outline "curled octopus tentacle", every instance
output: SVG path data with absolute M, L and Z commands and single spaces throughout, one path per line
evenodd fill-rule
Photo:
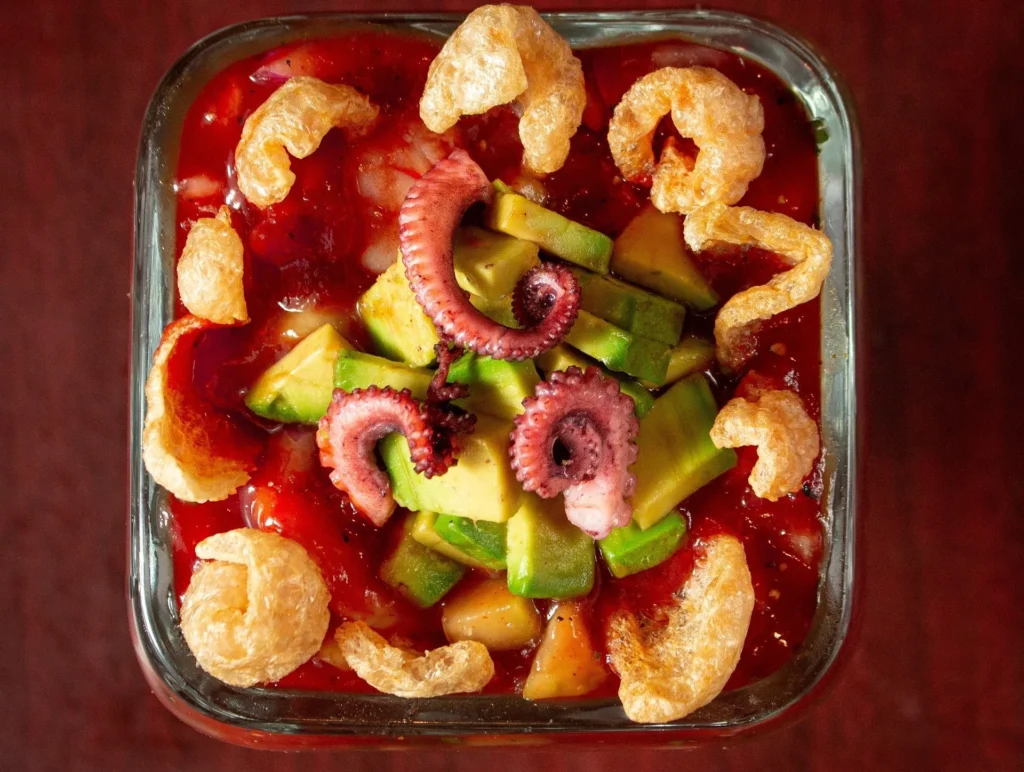
M 451 364 L 463 354 L 463 350 L 458 347 L 450 348 L 447 342 L 442 341 L 435 345 L 435 355 L 438 363 L 438 367 L 429 385 L 423 408 L 424 413 L 432 423 L 450 433 L 453 438 L 458 435 L 471 433 L 475 427 L 476 416 L 466 412 L 450 403 L 455 400 L 469 397 L 469 388 L 468 384 L 447 382 Z
M 636 481 L 629 468 L 637 459 L 635 439 L 639 428 L 632 399 L 620 393 L 618 381 L 603 377 L 597 368 L 589 368 L 584 372 L 574 366 L 566 370 L 552 373 L 548 380 L 537 385 L 534 396 L 524 400 L 524 412 L 517 417 L 511 437 L 510 454 L 513 468 L 524 489 L 549 499 L 564 491 L 566 515 L 569 521 L 594 538 L 605 538 L 613 528 L 628 525 L 633 509 L 627 500 L 634 492 Z M 568 453 L 568 461 L 561 463 L 555 456 L 557 443 Z
M 378 468 L 374 456 L 374 449 L 377 442 L 390 433 L 401 432 L 407 440 L 415 470 L 427 477 L 444 474 L 455 462 L 457 446 L 453 431 L 437 422 L 432 412 L 411 396 L 409 390 L 396 391 L 389 387 L 370 386 L 366 389 L 356 389 L 351 392 L 336 389 L 326 415 L 320 421 L 316 437 L 322 465 L 332 470 L 329 477 L 335 486 L 348 494 L 353 504 L 376 525 L 384 525 L 396 507 L 387 476 Z
M 569 269 L 559 265 L 545 264 L 532 269 L 517 285 L 513 298 L 519 320 L 528 326 L 521 330 L 506 327 L 490 319 L 475 308 L 457 282 L 453 262 L 452 236 L 466 210 L 476 202 L 489 203 L 493 196 L 491 185 L 481 168 L 463 150 L 457 150 L 440 162 L 412 186 L 402 206 L 399 217 L 400 246 L 407 277 L 418 302 L 433 322 L 441 337 L 478 354 L 494 358 L 520 360 L 534 357 L 560 342 L 575 321 L 579 305 L 580 294 L 578 282 Z

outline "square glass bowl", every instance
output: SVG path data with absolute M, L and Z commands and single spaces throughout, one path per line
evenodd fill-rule
M 722 696 L 680 722 L 644 726 L 628 721 L 617 701 L 603 698 L 534 703 L 512 696 L 474 695 L 411 700 L 380 694 L 344 694 L 229 687 L 199 670 L 179 631 L 173 582 L 169 520 L 162 496 L 144 469 L 141 453 L 145 379 L 164 326 L 171 320 L 174 306 L 175 196 L 173 189 L 182 121 L 193 99 L 213 75 L 234 61 L 291 41 L 327 36 L 367 22 L 446 37 L 465 17 L 451 14 L 319 15 L 266 19 L 226 28 L 197 43 L 171 68 L 155 92 L 145 118 L 136 170 L 130 403 L 129 602 L 134 647 L 147 679 L 159 698 L 182 720 L 209 734 L 234 743 L 279 748 L 368 745 L 385 746 L 432 739 L 465 744 L 637 741 L 662 745 L 714 740 L 771 722 L 810 693 L 834 661 L 850 624 L 854 568 L 855 466 L 854 276 L 859 189 L 857 140 L 849 104 L 829 67 L 810 46 L 779 28 L 735 14 L 700 10 L 616 13 L 566 13 L 545 16 L 574 47 L 588 47 L 653 37 L 683 38 L 750 57 L 775 71 L 803 101 L 811 118 L 823 124 L 829 135 L 819 154 L 821 224 L 834 243 L 834 264 L 822 293 L 822 426 L 825 462 L 823 512 L 827 536 L 814 619 L 806 640 L 788 663 L 770 677 Z

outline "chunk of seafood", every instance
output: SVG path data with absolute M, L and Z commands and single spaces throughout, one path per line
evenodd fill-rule
M 243 287 L 244 249 L 241 239 L 232 226 L 230 207 L 221 206 L 215 218 L 201 218 L 191 227 L 177 267 L 178 289 L 183 305 L 194 315 L 224 325 L 249 321 Z
M 824 233 L 781 214 L 764 212 L 746 207 L 729 207 L 718 202 L 697 209 L 684 219 L 684 237 L 689 247 L 696 253 L 720 245 L 749 245 L 776 253 L 792 264 L 793 268 L 772 278 L 767 284 L 753 287 L 738 293 L 727 301 L 717 314 L 714 327 L 718 361 L 727 369 L 738 370 L 752 354 L 748 339 L 751 325 L 813 299 L 818 295 L 830 268 L 833 250 L 831 242 Z
M 573 54 L 568 44 L 530 6 L 484 5 L 473 11 L 451 36 L 431 65 L 420 104 L 420 115 L 427 127 L 438 133 L 451 129 L 462 115 L 481 114 L 496 106 L 513 103 L 520 114 L 519 131 L 527 167 L 537 173 L 550 173 L 562 167 L 569 153 L 571 139 L 578 129 L 587 102 L 581 63 Z
M 712 441 L 718 448 L 753 445 L 758 447 L 758 459 L 749 477 L 751 488 L 758 497 L 774 501 L 801 488 L 803 480 L 811 471 L 819 450 L 819 435 L 817 426 L 807 413 L 801 400 L 795 393 L 783 390 L 764 391 L 754 400 L 735 398 L 729 401 L 718 414 L 710 433 Z
M 490 681 L 494 674 L 493 662 L 485 646 L 477 641 L 462 641 L 444 646 L 421 655 L 393 646 L 363 622 L 346 622 L 339 627 L 335 635 L 341 654 L 359 677 L 381 692 L 407 698 L 418 698 L 479 691 Z
M 183 501 L 196 502 L 224 500 L 248 480 L 262 446 L 226 415 L 218 411 L 194 391 L 190 381 L 192 362 L 190 354 L 198 334 L 215 326 L 212 322 L 188 314 L 166 327 L 156 352 L 145 388 L 147 408 L 142 437 L 143 460 L 147 469 L 156 482 Z
M 298 543 L 272 533 L 243 528 L 207 537 L 196 546 L 196 556 L 209 562 L 202 564 L 193 575 L 181 605 L 181 627 L 185 640 L 200 666 L 211 675 L 228 684 L 241 687 L 278 680 L 311 658 L 320 648 L 329 625 L 329 594 L 318 567 Z
M 638 183 L 652 179 L 651 202 L 662 212 L 688 213 L 709 202 L 736 203 L 745 194 L 748 184 L 761 173 L 765 158 L 765 147 L 761 134 L 764 123 L 762 106 L 756 96 L 746 94 L 733 82 L 716 70 L 703 67 L 674 68 L 665 67 L 643 77 L 630 88 L 615 109 L 608 132 L 609 146 L 617 166 L 627 180 Z M 692 139 L 699 149 L 695 162 L 691 162 L 668 143 L 656 163 L 652 143 L 659 121 L 669 113 L 681 136 Z
M 263 209 L 284 200 L 296 179 L 290 168 L 289 153 L 296 158 L 305 158 L 313 153 L 331 128 L 339 127 L 350 141 L 366 135 L 376 124 L 379 109 L 365 96 L 350 86 L 328 84 L 309 76 L 292 77 L 279 88 L 254 112 L 246 119 L 235 153 L 236 176 L 238 187 L 250 202 Z
M 606 632 L 609 657 L 621 680 L 618 694 L 629 719 L 643 723 L 659 723 L 677 720 L 712 701 L 721 692 L 739 661 L 754 606 L 754 591 L 742 544 L 734 536 L 716 535 L 704 542 L 704 551 L 676 601 L 665 610 L 665 624 L 639 619 L 629 611 L 618 612 L 609 620 Z

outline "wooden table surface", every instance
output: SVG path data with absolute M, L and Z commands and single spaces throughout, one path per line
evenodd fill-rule
M 0 770 L 235 770 L 529 769 L 667 769 L 685 765 L 706 770 L 980 770 L 1024 767 L 1024 581 L 1023 413 L 1019 401 L 1022 265 L 1018 236 L 1024 157 L 1020 146 L 1024 99 L 1024 67 L 1020 47 L 1024 16 L 1019 0 L 911 2 L 907 0 L 718 2 L 781 23 L 817 41 L 846 79 L 859 109 L 864 151 L 860 432 L 862 437 L 860 619 L 844 668 L 818 703 L 793 725 L 725 749 L 561 754 L 546 758 L 502 751 L 306 757 L 262 754 L 217 744 L 177 722 L 147 691 L 129 644 L 125 607 L 126 396 L 133 163 L 141 116 L 156 81 L 190 42 L 227 23 L 301 8 L 280 0 L 228 3 L 221 0 L 40 0 L 5 3 L 0 18 L 0 374 L 0 598 Z M 366 8 L 399 9 L 403 4 L 379 0 Z M 300 7 L 345 8 L 338 2 Z

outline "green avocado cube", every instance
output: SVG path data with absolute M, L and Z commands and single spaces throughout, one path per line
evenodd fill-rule
M 506 550 L 507 524 L 482 521 L 474 521 L 468 518 L 445 515 L 436 516 L 433 526 L 435 533 L 449 546 L 467 556 L 478 564 L 492 570 L 502 570 L 506 568 Z
M 649 529 L 676 508 L 679 503 L 700 488 L 734 466 L 737 459 L 733 449 L 715 447 L 709 435 L 718 411 L 714 397 L 703 375 L 698 373 L 681 380 L 656 399 L 653 409 L 641 422 L 637 439 L 638 459 L 632 468 L 637 478 L 636 490 L 632 499 L 634 521 L 643 529 Z
M 566 519 L 562 496 L 544 500 L 532 493 L 525 493 L 521 509 L 508 521 L 507 538 L 507 585 L 512 594 L 526 597 L 563 599 L 585 595 L 593 588 L 595 567 L 594 541 L 590 537 Z
M 389 267 L 361 297 L 357 304 L 357 310 L 378 353 L 387 358 L 414 366 L 425 366 L 435 361 L 434 347 L 439 341 L 435 327 L 423 311 L 409 285 L 401 259 Z
M 512 310 L 511 296 L 494 299 L 488 299 L 478 295 L 470 294 L 469 299 L 471 304 L 484 315 L 504 326 L 514 329 L 522 329 Z
M 605 538 L 599 541 L 599 546 L 606 564 L 613 576 L 620 578 L 649 569 L 665 561 L 677 551 L 686 535 L 687 529 L 686 520 L 677 512 L 672 512 L 646 530 L 642 530 L 636 522 L 630 522 L 627 526 L 615 529 Z
M 574 268 L 573 272 L 579 281 L 581 294 L 580 308 L 630 332 L 672 346 L 679 342 L 686 314 L 684 306 L 628 284 L 617 279 Z
M 407 509 L 433 512 L 495 522 L 506 522 L 518 509 L 522 491 L 511 468 L 508 453 L 509 437 L 513 427 L 513 422 L 479 414 L 472 434 L 459 438 L 461 448 L 456 465 L 448 469 L 445 474 L 428 478 L 415 472 L 406 438 L 399 433 L 390 434 L 380 441 L 378 448 L 392 483 L 392 491 L 396 501 Z
M 411 536 L 421 544 L 464 565 L 475 568 L 488 569 L 487 565 L 476 559 L 467 552 L 447 541 L 435 530 L 435 524 L 438 518 L 437 513 L 427 512 L 420 512 L 415 515 Z M 504 542 L 504 531 L 502 535 Z
M 540 380 L 535 366 L 532 360 L 514 361 L 493 359 L 468 352 L 453 363 L 449 371 L 448 382 L 466 384 L 469 388 L 469 397 L 455 401 L 457 405 L 472 413 L 484 413 L 511 420 L 523 412 L 523 400 L 531 396 Z
M 413 397 L 421 399 L 425 396 L 434 372 L 424 368 L 414 368 L 374 355 L 348 349 L 341 353 L 337 358 L 334 369 L 334 387 L 350 392 L 356 389 L 365 389 L 371 386 L 390 387 L 397 391 L 409 389 Z
M 574 365 L 584 371 L 589 367 L 598 367 L 606 376 L 613 377 L 619 382 L 620 391 L 633 399 L 636 417 L 641 418 L 648 413 L 654 403 L 654 397 L 645 387 L 635 380 L 619 373 L 612 373 L 593 360 L 561 343 L 542 353 L 534 360 L 547 377 L 553 372 L 566 370 Z
M 576 322 L 565 337 L 566 343 L 601 362 L 613 370 L 625 373 L 660 386 L 665 382 L 671 350 L 666 344 L 636 335 L 620 328 L 584 310 L 579 310 Z
M 466 570 L 465 566 L 417 542 L 413 535 L 416 524 L 416 516 L 411 513 L 406 515 L 400 527 L 401 531 L 394 546 L 381 564 L 380 577 L 387 584 L 395 589 L 415 605 L 425 609 L 435 604 L 459 582 Z
M 610 264 L 612 272 L 630 282 L 662 295 L 687 304 L 700 311 L 708 311 L 717 304 L 718 298 L 691 259 L 683 237 L 680 215 L 662 213 L 649 204 L 627 226 L 616 240 Z
M 325 324 L 302 340 L 287 354 L 263 373 L 246 393 L 245 401 L 250 410 L 262 417 L 275 421 L 314 424 L 326 413 L 333 392 L 332 375 L 338 353 L 351 350 L 349 343 L 329 324 Z
M 487 214 L 487 227 L 536 244 L 545 251 L 560 258 L 601 274 L 608 273 L 613 243 L 611 239 L 599 232 L 568 219 L 516 193 L 499 181 L 495 183 L 495 198 Z
M 457 229 L 454 240 L 454 263 L 458 284 L 468 292 L 490 300 L 497 300 L 511 295 L 520 278 L 540 263 L 538 246 L 532 242 L 472 226 Z
M 672 349 L 666 375 L 666 385 L 671 384 L 690 374 L 706 369 L 715 359 L 715 344 L 692 334 L 686 336 Z M 647 383 L 648 388 L 657 388 L 652 384 Z

